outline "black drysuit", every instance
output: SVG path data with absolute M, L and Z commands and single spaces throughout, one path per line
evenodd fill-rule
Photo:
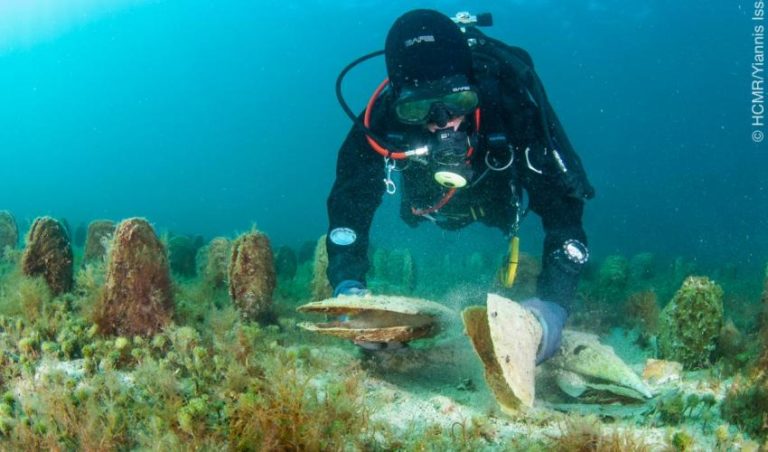
M 491 60 L 474 55 L 475 84 L 480 96 L 480 126 L 478 131 L 471 115 L 465 119 L 475 142 L 475 149 L 470 161 L 474 175 L 468 187 L 458 189 L 452 199 L 433 215 L 438 226 L 450 229 L 460 228 L 476 220 L 509 233 L 515 223 L 518 199 L 522 190 L 527 191 L 529 208 L 541 217 L 545 232 L 543 266 L 538 283 L 538 296 L 542 299 L 556 302 L 568 308 L 574 297 L 581 266 L 555 256 L 566 240 L 575 239 L 586 245 L 586 236 L 581 224 L 584 200 L 592 197 L 593 193 L 578 157 L 573 150 L 532 69 L 530 58 L 523 49 L 506 47 L 515 53 L 511 56 L 519 66 L 530 69 L 530 73 L 511 78 Z M 326 242 L 329 260 L 327 275 L 333 288 L 346 279 L 364 283 L 369 264 L 367 255 L 371 222 L 384 194 L 386 173 L 383 157 L 371 148 L 360 127 L 352 127 L 338 154 L 336 179 L 328 199 L 329 237 Z M 428 167 L 418 162 L 402 163 L 401 180 L 395 180 L 402 195 L 401 216 L 412 227 L 426 218 L 413 214 L 412 209 L 422 209 L 436 205 L 446 190 L 435 182 Z M 403 149 L 407 142 L 429 133 L 421 126 L 402 125 L 393 114 L 391 92 L 385 90 L 372 109 L 371 130 Z M 336 228 L 349 228 L 355 232 L 356 240 L 350 244 L 338 245 L 329 238 Z M 507 169 L 499 171 L 489 169 L 486 160 L 496 169 L 506 166 L 511 158 L 515 159 Z M 548 135 L 544 130 L 544 122 L 550 126 Z

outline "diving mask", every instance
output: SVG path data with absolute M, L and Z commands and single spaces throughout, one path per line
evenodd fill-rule
M 479 98 L 477 92 L 472 89 L 463 76 L 458 76 L 444 80 L 429 83 L 417 89 L 407 88 L 402 90 L 394 105 L 395 113 L 400 121 L 407 124 L 425 124 L 431 121 L 434 115 L 438 114 L 441 118 L 463 116 L 472 112 L 479 105 Z

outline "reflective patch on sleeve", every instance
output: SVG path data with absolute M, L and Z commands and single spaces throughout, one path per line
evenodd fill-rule
M 349 228 L 345 228 L 336 228 L 330 231 L 329 236 L 331 242 L 337 245 L 344 246 L 350 245 L 356 241 L 357 237 L 355 231 Z

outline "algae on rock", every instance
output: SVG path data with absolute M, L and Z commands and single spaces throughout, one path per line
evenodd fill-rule
M 375 286 L 374 289 L 379 292 L 398 294 L 409 294 L 414 290 L 416 283 L 416 272 L 414 259 L 409 249 L 401 248 L 390 250 L 383 248 L 377 248 L 373 253 L 372 259 L 373 263 L 370 273 L 372 277 L 371 286 Z
M 167 255 L 161 242 L 148 222 L 140 217 L 122 221 L 116 228 L 108 261 L 106 281 L 103 294 L 96 309 L 95 320 L 102 333 L 131 337 L 135 335 L 149 336 L 158 332 L 169 323 L 172 317 L 174 306 Z
M 323 300 L 331 297 L 334 289 L 331 287 L 327 277 L 328 257 L 326 242 L 327 235 L 322 235 L 318 240 L 316 244 L 314 257 L 313 270 L 313 276 L 311 284 L 311 292 L 313 300 Z
M 231 259 L 228 271 L 230 296 L 244 318 L 253 320 L 269 312 L 272 304 L 272 298 L 276 285 L 276 275 L 270 241 L 266 235 L 257 231 L 240 235 L 233 243 Z
M 750 368 L 735 377 L 723 401 L 722 410 L 723 418 L 737 425 L 745 431 L 754 436 L 768 439 L 768 266 L 766 268 L 763 291 L 761 297 L 763 312 L 760 336 L 760 345 L 762 349 L 760 355 Z
M 723 418 L 734 424 L 751 435 L 768 439 L 768 375 L 754 368 L 750 375 L 738 375 L 729 388 L 721 408 Z
M 673 298 L 662 311 L 660 319 L 659 336 L 659 350 L 662 358 L 680 362 L 687 370 L 709 367 L 711 354 L 715 349 L 723 323 L 723 291 L 719 286 L 705 277 L 697 277 L 691 276 L 686 279 Z
M 208 245 L 204 246 L 198 250 L 196 258 L 198 273 L 206 285 L 217 289 L 227 287 L 228 269 L 229 262 L 231 258 L 232 246 L 231 241 L 225 237 L 216 237 L 210 241 Z
M 5 257 L 6 248 L 11 250 L 15 249 L 18 243 L 19 235 L 17 224 L 12 214 L 7 211 L 0 211 L 0 260 Z
M 39 217 L 33 222 L 27 237 L 27 244 L 22 259 L 22 272 L 27 276 L 42 276 L 55 296 L 70 291 L 73 283 L 73 254 L 67 232 L 62 223 L 52 217 Z
M 115 223 L 110 220 L 95 220 L 89 224 L 86 235 L 83 259 L 85 263 L 98 262 L 104 262 L 109 252 L 109 245 L 115 232 Z

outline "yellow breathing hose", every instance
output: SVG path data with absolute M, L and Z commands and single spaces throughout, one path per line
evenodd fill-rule
M 501 273 L 501 282 L 504 287 L 509 288 L 513 286 L 516 276 L 519 260 L 519 237 L 515 234 L 510 241 L 506 261 Z

